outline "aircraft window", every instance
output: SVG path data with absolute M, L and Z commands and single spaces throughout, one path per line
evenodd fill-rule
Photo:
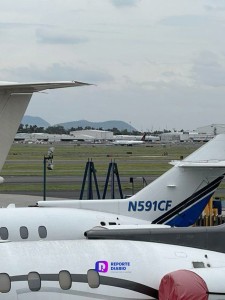
M 21 226 L 20 229 L 20 235 L 22 239 L 27 239 L 28 237 L 28 231 L 27 227 L 23 226 Z
M 205 268 L 204 262 L 195 262 L 193 261 L 192 263 L 194 268 Z
M 41 280 L 40 275 L 36 272 L 30 272 L 28 275 L 28 284 L 31 291 L 39 291 L 41 287 Z
M 10 291 L 11 287 L 11 283 L 9 275 L 5 273 L 1 273 L 0 276 L 0 292 L 2 293 L 6 293 Z
M 72 284 L 72 280 L 71 276 L 69 272 L 64 270 L 65 271 L 60 271 L 59 274 L 59 282 L 60 286 L 63 290 L 67 290 L 71 288 Z
M 0 236 L 2 240 L 7 240 L 8 238 L 8 229 L 5 227 L 1 227 L 0 230 Z
M 47 236 L 47 230 L 45 226 L 39 226 L 38 230 L 40 238 L 46 238 Z
M 92 269 L 90 269 L 89 271 L 88 269 L 87 275 L 87 279 L 89 287 L 94 288 L 98 288 L 100 284 L 100 279 L 99 274 L 96 270 Z

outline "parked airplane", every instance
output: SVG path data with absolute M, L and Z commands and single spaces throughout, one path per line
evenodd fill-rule
M 14 240 L 57 239 L 71 239 L 82 238 L 85 231 L 99 225 L 128 225 L 137 224 L 141 225 L 162 224 L 173 226 L 187 226 L 193 224 L 198 217 L 223 178 L 225 170 L 225 135 L 220 135 L 208 143 L 181 162 L 176 162 L 174 167 L 138 193 L 128 199 L 110 200 L 62 201 L 40 201 L 37 208 L 16 208 L 0 209 L 0 236 L 2 240 Z M 0 157 L 0 167 L 2 166 L 14 135 L 33 92 L 49 88 L 83 85 L 85 83 L 71 82 L 57 83 L 27 84 L 9 84 L 0 86 L 0 126 L 5 129 L 0 132 L 1 143 L 6 147 Z
M 141 136 L 133 135 L 115 135 L 114 137 L 114 141 L 117 142 L 125 141 L 125 144 L 128 141 L 135 141 L 133 142 L 140 141 L 153 142 L 160 141 L 160 137 L 158 136 L 149 135 L 148 133 L 143 133 L 145 134 Z
M 154 299 L 167 300 L 181 299 L 204 300 L 225 299 L 225 287 L 224 283 L 225 267 L 225 255 L 217 252 L 163 244 L 128 241 L 97 241 L 84 240 L 80 241 L 47 241 L 43 242 L 37 241 L 33 242 L 1 243 L 0 252 L 1 259 L 0 284 L 1 300 L 25 300 L 29 299 L 42 300 L 93 299 L 121 300 L 128 299 Z
M 176 161 L 171 163 L 175 166 L 146 187 L 128 199 L 84 200 L 42 201 L 37 202 L 39 207 L 65 207 L 96 211 L 115 214 L 119 218 L 125 216 L 148 221 L 154 224 L 166 224 L 172 226 L 188 226 L 194 224 L 223 178 L 225 171 L 225 135 L 219 135 L 187 157 L 182 161 Z
M 127 146 L 131 146 L 135 145 L 142 144 L 145 142 L 146 134 L 145 132 L 142 137 L 140 136 L 141 137 L 135 136 L 122 136 L 122 139 L 118 138 L 118 137 L 117 135 L 115 141 L 113 141 L 113 144 L 116 145 Z

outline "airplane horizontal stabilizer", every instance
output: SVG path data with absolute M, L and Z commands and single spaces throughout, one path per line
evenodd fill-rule
M 175 166 L 178 167 L 186 167 L 193 168 L 197 167 L 215 168 L 225 168 L 225 161 L 201 161 L 197 162 L 179 161 L 171 161 L 170 164 Z

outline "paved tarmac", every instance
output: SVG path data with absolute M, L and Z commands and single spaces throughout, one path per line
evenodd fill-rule
M 34 206 L 32 205 L 34 205 L 39 201 L 43 200 L 43 197 L 41 196 L 26 195 L 10 194 L 0 194 L 0 207 L 6 207 L 10 204 L 15 204 L 17 208 L 18 207 Z M 54 199 L 58 199 L 56 198 L 49 198 L 46 200 Z

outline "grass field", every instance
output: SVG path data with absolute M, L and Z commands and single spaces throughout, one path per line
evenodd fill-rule
M 47 178 L 52 178 L 47 187 L 48 192 L 67 191 L 73 191 L 78 194 L 80 191 L 86 163 L 88 159 L 93 161 L 97 172 L 97 176 L 100 189 L 102 192 L 107 172 L 109 163 L 114 160 L 117 164 L 123 189 L 129 194 L 131 193 L 131 185 L 129 181 L 129 177 L 144 177 L 148 183 L 153 179 L 166 171 L 172 166 L 168 164 L 169 161 L 179 159 L 188 155 L 197 149 L 202 144 L 181 144 L 177 145 L 173 144 L 167 145 L 153 144 L 141 145 L 130 147 L 122 146 L 91 144 L 63 144 L 59 143 L 54 145 L 26 144 L 13 144 L 1 174 L 6 180 L 5 184 L 0 185 L 0 193 L 28 193 L 30 194 L 41 193 L 43 186 L 43 158 L 47 154 L 49 147 L 55 146 L 54 157 L 54 171 L 47 171 Z M 15 176 L 23 177 L 23 181 L 10 183 L 9 179 Z M 135 192 L 143 187 L 143 182 L 139 180 L 135 183 Z M 40 179 L 34 183 L 29 183 L 30 179 L 36 177 Z M 69 177 L 75 178 L 67 182 L 63 178 Z M 58 178 L 55 183 L 54 178 Z
M 169 169 L 168 161 L 178 159 L 182 156 L 184 157 L 193 152 L 199 145 L 167 145 L 136 146 L 130 147 L 95 145 L 83 145 L 61 144 L 55 144 L 54 161 L 55 168 L 51 175 L 56 176 L 75 175 L 82 176 L 84 171 L 84 167 L 88 159 L 93 160 L 100 175 L 105 175 L 109 162 L 112 160 L 118 163 L 120 172 L 124 175 L 159 175 Z M 25 175 L 29 176 L 34 175 L 41 175 L 43 171 L 43 158 L 47 153 L 49 145 L 19 144 L 13 144 L 2 172 L 3 175 Z

